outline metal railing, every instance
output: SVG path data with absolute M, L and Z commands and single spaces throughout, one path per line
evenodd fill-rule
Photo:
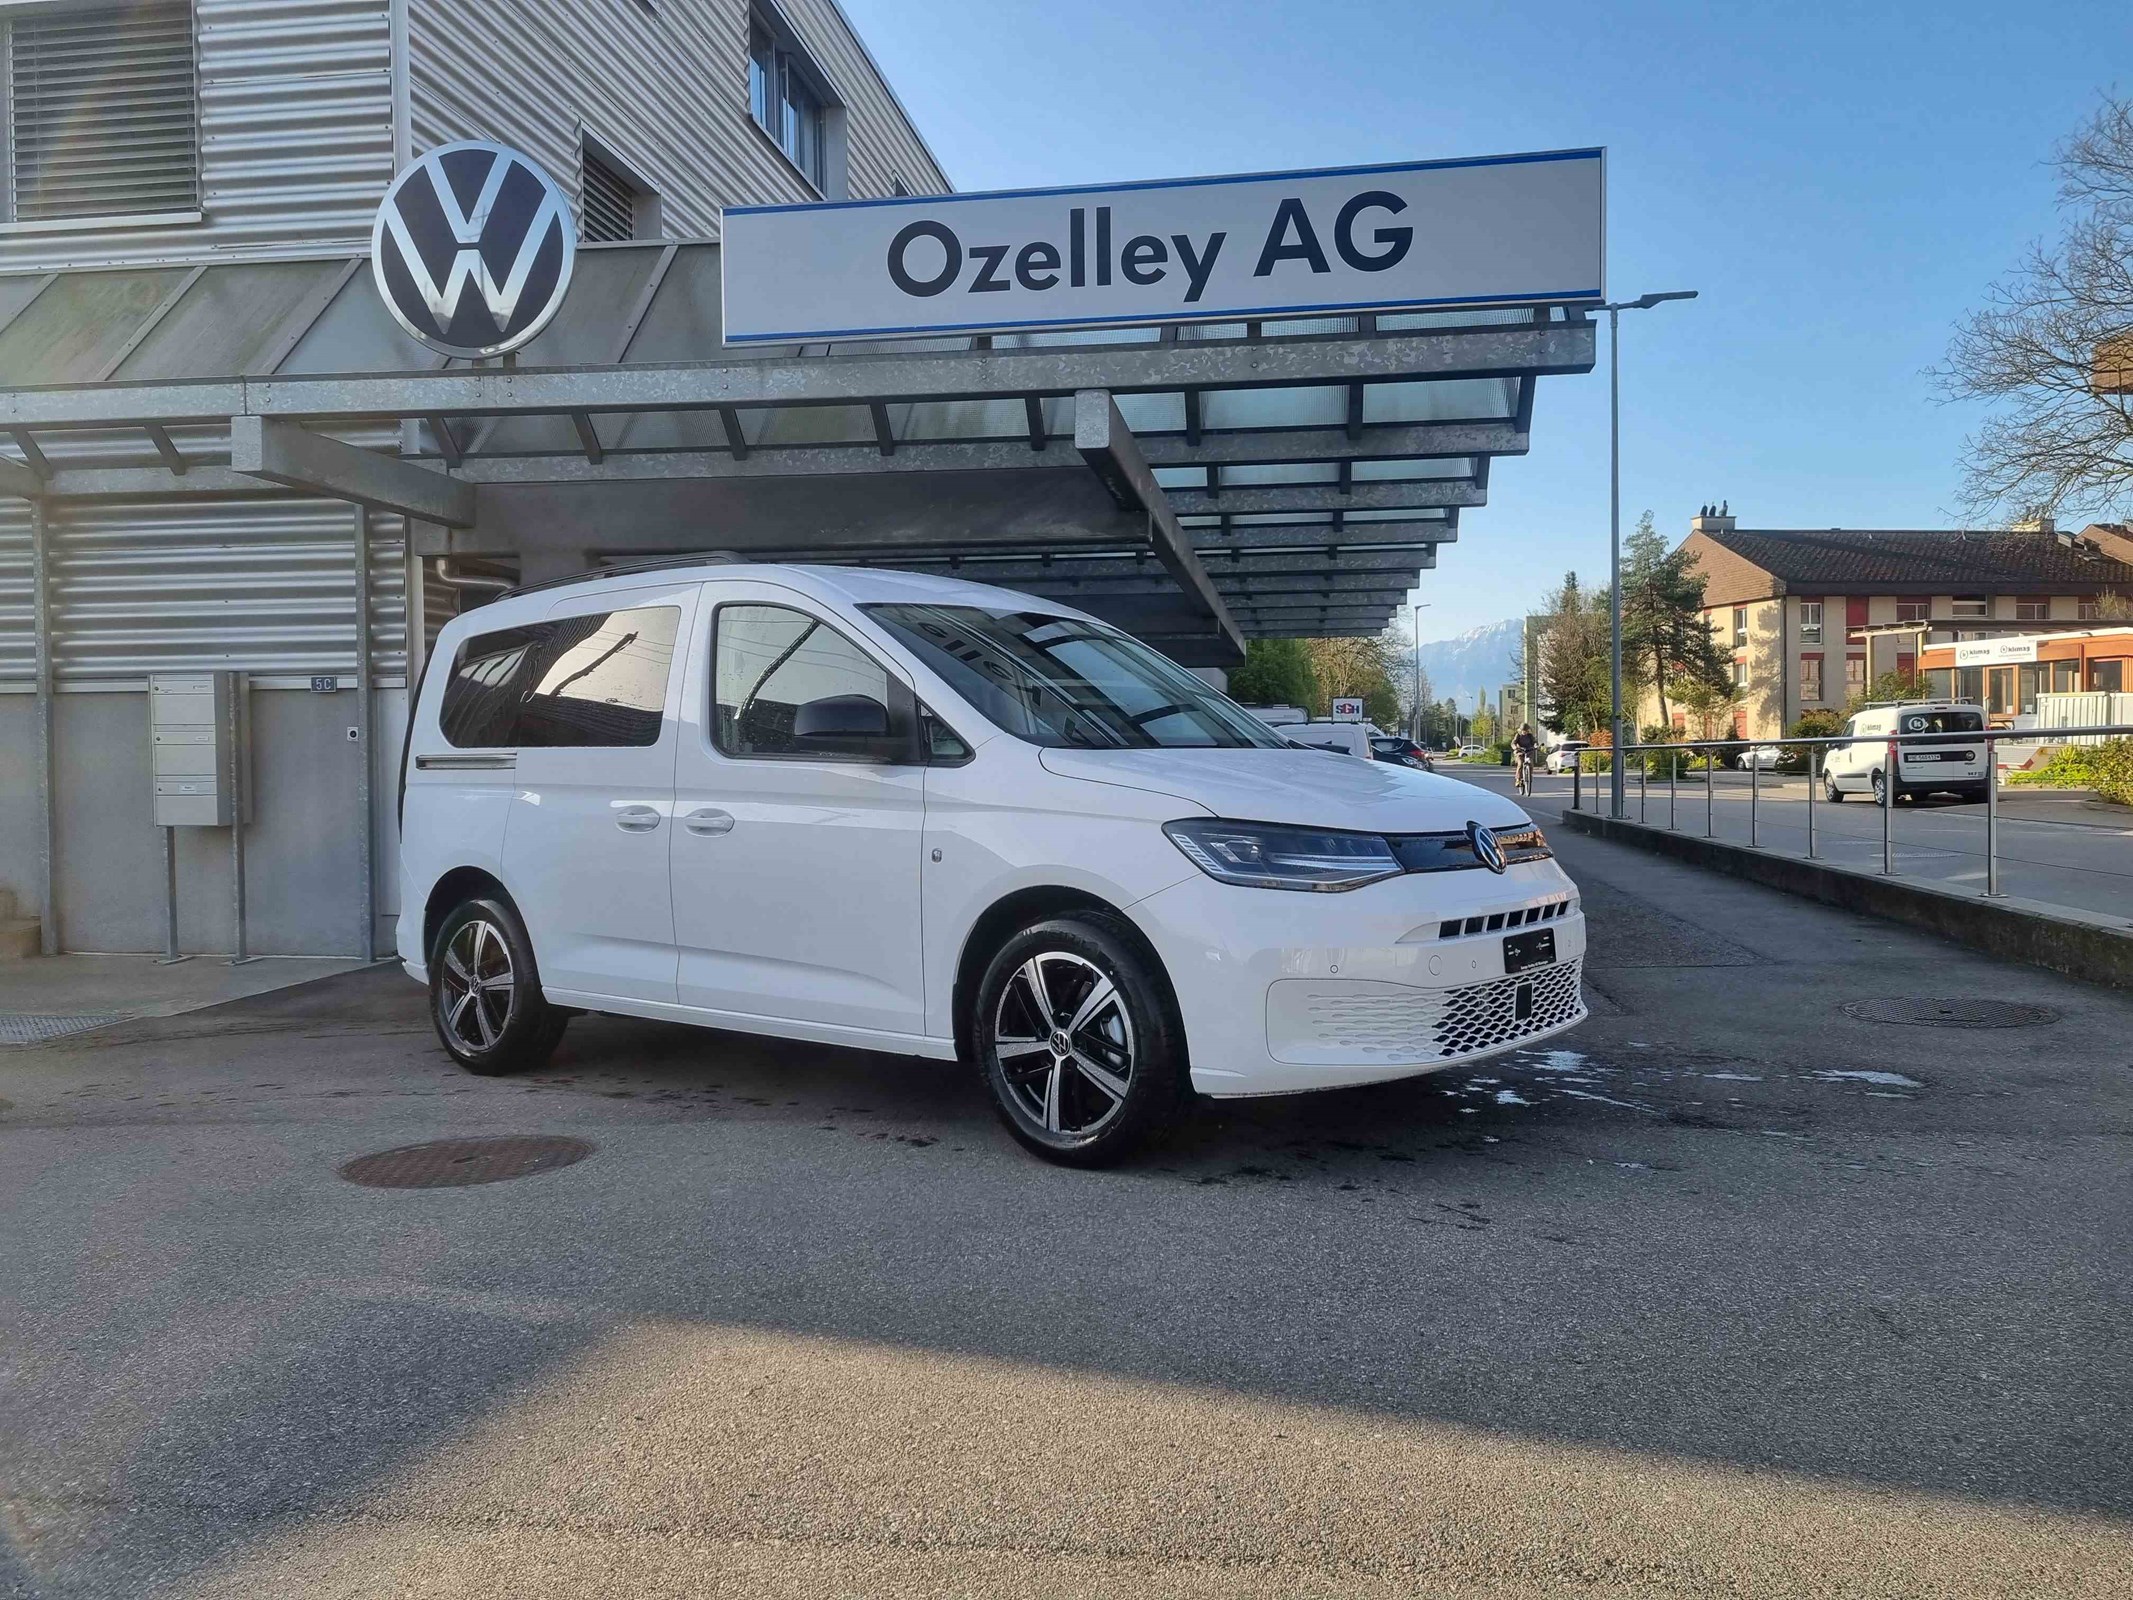
M 1995 749 L 2003 740 L 2042 745 L 2066 743 L 2077 737 L 2133 738 L 2133 723 L 2067 728 L 1847 736 L 1835 735 L 1765 739 L 1692 740 L 1626 745 L 1619 754 L 1630 759 L 1668 752 L 1668 829 L 1678 831 L 1679 789 L 1684 765 L 1699 757 L 1706 763 L 1691 779 L 1703 779 L 1706 797 L 1703 837 L 1714 837 L 1717 758 L 1727 751 L 1804 749 L 1804 772 L 1777 775 L 1806 777 L 1806 858 L 1817 859 L 1815 821 L 1816 795 L 1824 780 L 1822 753 L 1833 747 L 1867 744 L 1882 746 L 1882 763 L 1869 774 L 1869 793 L 1878 781 L 1881 822 L 1881 872 L 1895 874 L 1893 812 L 1899 789 L 1926 790 L 1948 787 L 1904 778 L 1898 764 L 1900 745 L 1952 746 L 1985 744 L 1985 828 L 1986 898 L 2000 898 L 1998 838 L 1999 780 Z M 1589 748 L 1572 756 L 1572 810 L 1584 810 L 1582 776 L 1586 756 L 1595 757 L 1593 796 L 1596 810 L 1600 801 L 1599 760 L 1618 754 L 1609 748 Z M 1748 763 L 1749 846 L 1760 849 L 1761 763 Z M 1650 760 L 1637 759 L 1639 822 L 1648 825 Z

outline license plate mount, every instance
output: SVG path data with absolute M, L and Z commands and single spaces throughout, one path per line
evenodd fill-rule
M 1506 975 L 1515 975 L 1539 966 L 1552 964 L 1556 959 L 1555 930 L 1550 927 L 1505 936 L 1503 943 L 1503 962 Z

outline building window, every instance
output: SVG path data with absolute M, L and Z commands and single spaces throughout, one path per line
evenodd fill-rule
M 829 101 L 824 78 L 787 31 L 755 12 L 750 19 L 749 56 L 750 112 L 756 122 L 818 191 L 827 193 L 827 109 Z
M 1732 682 L 1736 688 L 1746 689 L 1748 681 L 1748 665 L 1745 658 L 1736 658 L 1733 663 L 1732 670 Z
M 2036 598 L 2017 598 L 2015 605 L 2015 616 L 2017 621 L 2041 621 L 2049 618 L 2049 599 L 2040 597 Z
M 1744 647 L 1748 641 L 1748 613 L 1745 607 L 1734 607 L 1732 613 L 1733 641 L 1734 647 Z
M 657 198 L 613 163 L 588 146 L 582 153 L 581 192 L 581 238 L 588 243 L 623 241 L 656 236 Z
M 1896 611 L 1895 620 L 1899 623 L 1923 623 L 1929 619 L 1930 600 L 1923 598 L 1899 598 L 1896 602 Z
M 2059 660 L 2051 663 L 2051 693 L 2069 693 L 2078 691 L 2080 676 L 2080 663 L 2075 660 Z
M 1847 698 L 1854 698 L 1863 695 L 1866 689 L 1866 656 L 1862 653 L 1847 654 L 1845 679 Z
M 1957 596 L 1952 600 L 1952 616 L 1962 619 L 1984 619 L 1990 617 L 1990 604 L 1988 598 L 1975 596 Z
M 2101 596 L 2097 595 L 2081 596 L 2077 601 L 2077 620 L 2090 621 L 2101 620 Z
M 1867 626 L 1869 615 L 1868 599 L 1862 596 L 1846 598 L 1846 626 L 1848 642 L 1859 642 L 1864 638 L 1863 630 Z
M 2120 658 L 2093 661 L 2089 663 L 2090 691 L 2118 693 L 2125 690 L 2127 678 L 2127 659 Z
M 194 37 L 191 0 L 147 0 L 143 3 L 55 6 L 0 12 L 0 61 L 6 62 L 6 202 L 0 217 L 21 222 L 196 212 L 200 201 Z
M 1820 703 L 1823 699 L 1823 657 L 1819 654 L 1803 654 L 1800 658 L 1800 675 L 1801 697 L 1804 702 Z
M 1801 601 L 1800 606 L 1800 638 L 1803 643 L 1822 643 L 1823 601 Z

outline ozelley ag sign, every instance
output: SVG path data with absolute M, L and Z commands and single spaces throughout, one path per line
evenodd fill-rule
M 725 210 L 722 243 L 725 338 L 734 343 L 1277 317 L 1373 310 L 1572 301 L 1604 298 L 1604 152 L 1588 149 L 1364 168 L 1079 188 Z

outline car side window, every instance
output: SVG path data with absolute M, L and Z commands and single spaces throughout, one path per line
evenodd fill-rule
M 547 623 L 550 633 L 537 675 L 527 689 L 516 716 L 517 744 L 523 747 L 600 747 L 649 746 L 658 743 L 680 621 L 679 607 L 656 606 L 556 618 Z
M 512 748 L 516 743 L 514 728 L 517 708 L 541 656 L 549 631 L 547 623 L 537 623 L 468 637 L 461 645 L 445 684 L 440 709 L 440 730 L 447 744 L 457 748 Z
M 806 613 L 781 605 L 736 603 L 719 606 L 714 620 L 713 737 L 719 751 L 734 757 L 839 759 L 835 749 L 796 736 L 804 706 L 849 729 L 878 709 L 883 733 L 888 729 L 889 680 L 885 669 L 825 622 Z
M 678 607 L 647 607 L 566 617 L 470 637 L 459 649 L 440 707 L 440 729 L 447 743 L 458 748 L 596 747 L 649 746 L 658 742 L 680 618 Z

